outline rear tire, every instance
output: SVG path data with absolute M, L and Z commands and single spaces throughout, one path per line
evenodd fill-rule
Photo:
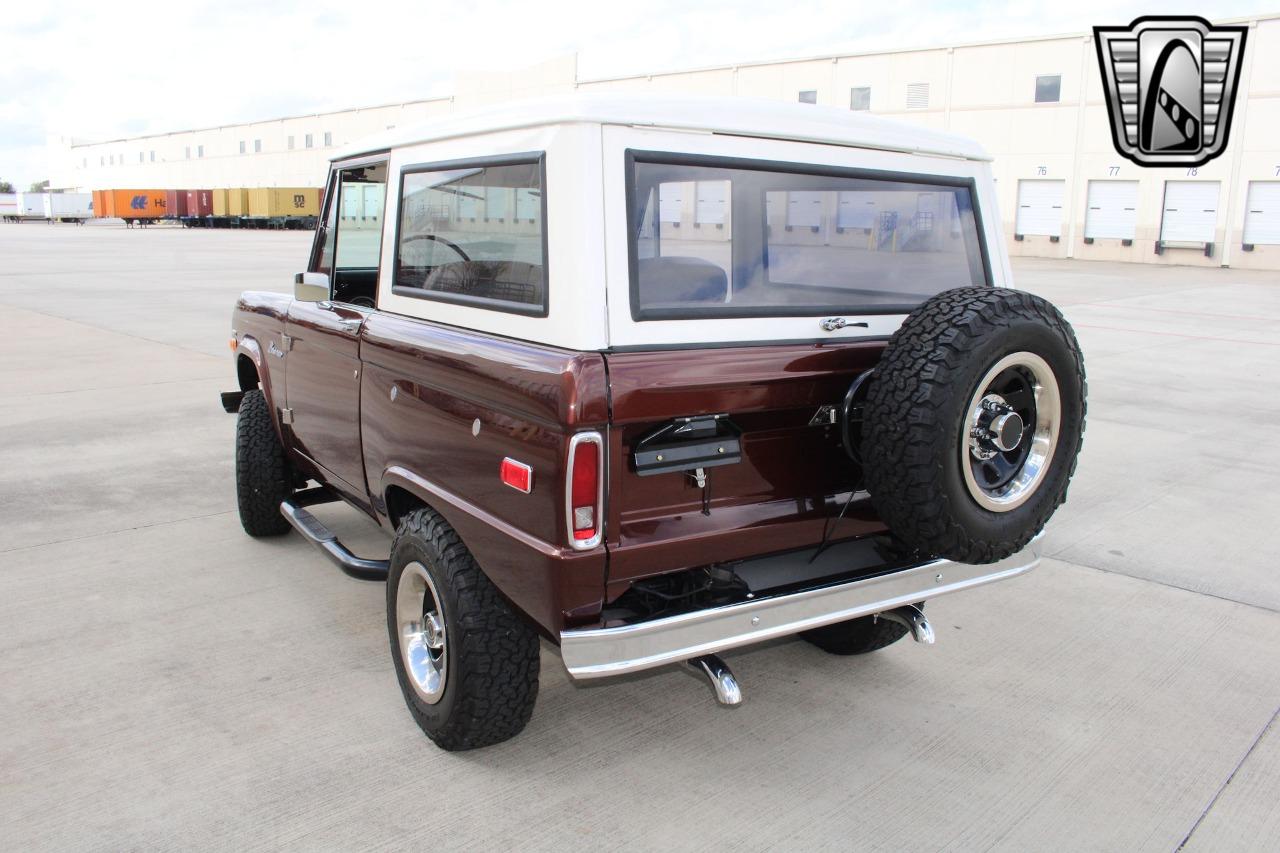
M 388 630 L 394 667 L 408 710 L 427 736 L 443 750 L 460 751 L 498 744 L 520 733 L 531 718 L 539 687 L 540 647 L 537 634 L 510 607 L 482 571 L 452 528 L 436 512 L 422 507 L 401 520 L 392 548 L 390 573 L 386 584 Z
M 291 472 L 271 416 L 270 409 L 261 390 L 254 389 L 245 393 L 239 408 L 236 431 L 236 484 L 239 515 L 244 531 L 254 537 L 277 536 L 288 532 L 292 527 L 280 512 L 280 504 L 292 494 Z
M 886 619 L 866 616 L 802 632 L 799 637 L 828 653 L 843 656 L 859 655 L 879 650 L 898 641 L 909 633 L 906 626 Z

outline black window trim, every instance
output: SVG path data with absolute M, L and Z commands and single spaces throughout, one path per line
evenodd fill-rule
M 401 168 L 399 177 L 391 275 L 392 281 L 391 292 L 395 295 L 504 313 L 543 318 L 549 316 L 550 270 L 548 246 L 547 191 L 545 151 L 531 151 L 512 154 L 408 164 Z M 541 236 L 543 260 L 543 297 L 541 305 L 529 305 L 461 294 L 443 293 L 397 284 L 405 177 L 428 172 L 473 168 L 486 168 L 512 165 L 536 165 L 539 171 L 540 195 Z
M 764 307 L 728 311 L 718 308 L 642 309 L 639 301 L 638 244 L 635 168 L 637 163 L 683 166 L 704 166 L 745 170 L 769 171 L 829 177 L 844 177 L 912 183 L 928 182 L 935 185 L 969 189 L 970 198 L 984 279 L 987 286 L 993 286 L 992 272 L 976 179 L 951 176 L 747 158 L 662 151 L 627 149 L 625 153 L 625 197 L 627 220 L 629 289 L 631 318 L 636 322 L 668 320 L 737 319 L 769 317 L 804 317 L 829 315 L 886 316 L 910 313 L 919 304 L 878 305 L 852 310 L 845 307 L 801 306 L 796 308 Z

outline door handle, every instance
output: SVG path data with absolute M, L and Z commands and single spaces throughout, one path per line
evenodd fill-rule
M 342 318 L 337 321 L 346 330 L 358 329 L 363 321 L 361 318 Z

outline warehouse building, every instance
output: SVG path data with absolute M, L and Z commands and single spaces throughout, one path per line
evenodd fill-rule
M 1012 255 L 1280 269 L 1280 14 L 1232 21 L 1249 27 L 1228 148 L 1221 156 L 1198 168 L 1142 168 L 1118 155 L 1113 145 L 1092 33 L 766 62 L 604 79 L 580 79 L 573 59 L 558 60 L 512 74 L 488 74 L 462 78 L 451 97 L 97 143 L 61 141 L 54 146 L 53 185 L 77 189 L 314 186 L 322 182 L 328 158 L 337 147 L 387 128 L 426 121 L 477 105 L 572 90 L 670 92 L 780 99 L 869 112 L 974 137 L 993 155 L 1001 215 Z M 787 223 L 827 235 L 857 224 L 833 210 L 829 216 Z M 797 218 L 807 216 L 803 205 L 791 205 Z

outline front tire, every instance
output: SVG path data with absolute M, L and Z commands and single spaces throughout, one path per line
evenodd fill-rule
M 269 407 L 262 391 L 256 389 L 245 392 L 238 413 L 236 431 L 236 485 L 239 516 L 245 532 L 254 537 L 279 536 L 292 529 L 280 510 L 280 504 L 292 494 L 291 475 L 285 452 L 273 423 Z
M 537 634 L 511 609 L 482 571 L 452 528 L 435 512 L 424 507 L 407 515 L 400 523 L 391 551 L 391 565 L 386 587 L 388 630 L 393 662 L 402 694 L 413 718 L 436 745 L 450 752 L 495 745 L 518 734 L 530 720 L 538 693 L 540 648 Z

